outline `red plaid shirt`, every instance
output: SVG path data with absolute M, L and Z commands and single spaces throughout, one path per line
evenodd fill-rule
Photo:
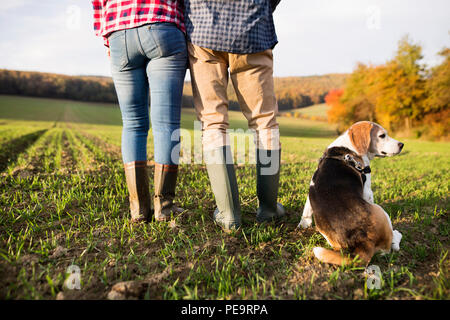
M 91 0 L 94 11 L 94 29 L 97 36 L 104 36 L 105 46 L 110 47 L 107 38 L 109 34 L 115 31 L 137 27 L 145 24 L 157 22 L 171 22 L 176 24 L 180 30 L 185 31 L 183 12 L 183 0 L 95 0 Z

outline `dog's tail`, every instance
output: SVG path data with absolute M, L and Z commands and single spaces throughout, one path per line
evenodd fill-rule
M 323 262 L 332 264 L 341 265 L 346 265 L 351 264 L 352 260 L 342 255 L 339 251 L 335 251 L 327 249 L 320 247 L 315 247 L 313 250 L 314 254 L 316 258 Z

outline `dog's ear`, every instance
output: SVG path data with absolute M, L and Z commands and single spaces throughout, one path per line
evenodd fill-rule
M 371 140 L 371 131 L 373 127 L 373 123 L 366 121 L 362 121 L 356 123 L 349 128 L 348 133 L 350 140 L 358 154 L 362 156 L 368 153 L 369 148 Z

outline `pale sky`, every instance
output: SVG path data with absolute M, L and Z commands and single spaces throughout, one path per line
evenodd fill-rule
M 394 56 L 398 40 L 407 33 L 413 41 L 423 46 L 424 62 L 431 66 L 440 62 L 436 53 L 446 46 L 450 48 L 450 0 L 315 0 L 311 1 L 295 0 L 282 0 L 274 15 L 279 44 L 274 48 L 274 75 L 280 77 L 352 72 L 357 62 L 380 64 Z M 0 9 L 0 68 L 58 73 L 73 75 L 99 75 L 110 76 L 109 64 L 102 39 L 95 36 L 92 27 L 92 10 L 90 0 L 1 0 Z

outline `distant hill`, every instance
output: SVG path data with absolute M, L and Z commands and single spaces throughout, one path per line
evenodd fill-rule
M 275 77 L 274 79 L 275 91 L 280 111 L 301 108 L 325 102 L 324 98 L 330 90 L 343 87 L 348 76 L 348 74 L 326 74 L 328 75 L 293 77 Z M 230 109 L 235 110 L 239 110 L 239 107 L 236 96 L 230 80 L 228 88 L 228 95 L 230 102 Z M 185 99 L 185 103 L 193 107 L 192 96 L 192 89 L 190 83 L 186 82 L 184 89 Z
M 54 98 L 67 99 L 82 101 L 97 102 L 111 102 L 116 103 L 117 99 L 112 79 L 108 77 L 80 76 L 71 76 L 58 74 L 34 72 L 29 72 L 0 69 L 0 94 Z
M 0 94 L 43 97 L 95 102 L 102 102 L 117 103 L 114 85 L 110 77 L 96 76 L 72 76 L 57 74 L 0 69 Z M 327 75 L 299 77 L 289 77 L 275 78 L 275 91 L 280 111 L 305 107 L 324 102 L 324 98 L 330 90 L 343 87 L 348 74 L 329 74 Z M 192 90 L 190 82 L 186 82 L 184 86 L 183 107 L 193 108 Z M 228 93 L 230 101 L 230 109 L 239 110 L 236 95 L 230 83 Z

